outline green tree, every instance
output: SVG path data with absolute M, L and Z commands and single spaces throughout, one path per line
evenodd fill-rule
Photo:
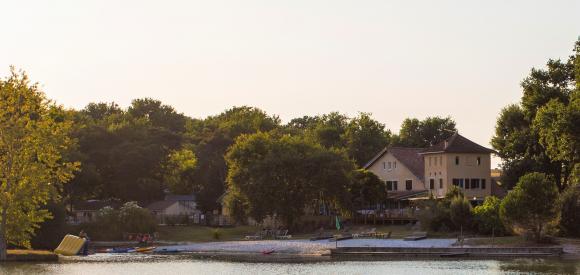
M 212 116 L 200 121 L 192 121 L 189 126 L 187 133 L 189 141 L 193 145 L 195 154 L 198 159 L 198 173 L 196 177 L 199 187 L 199 192 L 197 197 L 201 208 L 206 211 L 210 211 L 218 207 L 217 200 L 226 191 L 226 179 L 228 171 L 224 157 L 228 149 L 234 142 L 237 137 L 244 134 L 252 134 L 258 132 L 266 132 L 274 130 L 280 126 L 280 119 L 275 116 L 270 116 L 261 109 L 246 106 L 230 108 L 217 116 Z
M 504 224 L 514 227 L 519 227 L 531 233 L 536 241 L 540 241 L 545 233 L 546 224 L 556 218 L 556 205 L 558 193 L 556 186 L 553 180 L 540 173 L 534 172 L 522 176 L 513 190 L 502 200 L 500 208 L 500 216 Z
M 146 233 L 151 233 L 155 232 L 157 224 L 155 220 L 150 211 L 146 209 L 141 207 L 135 202 L 127 202 L 120 208 L 119 213 L 119 220 L 122 226 L 123 232 Z
M 389 130 L 385 131 L 385 126 L 372 118 L 370 114 L 366 113 L 360 113 L 358 116 L 350 120 L 346 128 L 344 135 L 346 145 L 346 149 L 349 156 L 355 160 L 356 164 L 360 167 L 364 166 L 374 155 L 389 144 L 391 134 Z
M 192 194 L 196 186 L 195 174 L 197 166 L 197 159 L 194 153 L 188 149 L 183 149 L 172 152 L 169 156 L 164 168 L 165 171 L 164 176 L 164 181 L 167 185 L 170 191 L 175 194 Z
M 29 247 L 29 241 L 39 223 L 51 217 L 50 213 L 45 209 L 40 208 L 51 199 L 58 199 L 58 194 L 61 184 L 68 182 L 72 177 L 79 164 L 67 161 L 63 156 L 74 144 L 74 140 L 69 137 L 72 121 L 67 113 L 47 100 L 36 84 L 31 84 L 25 73 L 19 73 L 12 67 L 10 76 L 4 80 L 0 80 L 0 232 L 0 260 L 5 260 L 7 243 Z
M 327 201 L 337 204 L 346 192 L 346 187 L 349 182 L 348 176 L 354 167 L 344 154 L 332 149 L 327 149 L 317 144 L 305 140 L 300 137 L 286 135 L 280 136 L 260 132 L 255 134 L 240 136 L 227 153 L 226 158 L 228 165 L 228 181 L 229 189 L 238 192 L 247 202 L 247 214 L 259 222 L 267 216 L 273 216 L 280 217 L 288 226 L 292 226 L 295 219 L 302 215 L 306 206 L 323 195 Z
M 453 133 L 457 131 L 455 122 L 449 117 L 444 118 L 436 117 L 429 117 L 421 121 L 415 118 L 412 119 L 408 118 L 403 121 L 396 143 L 394 144 L 411 147 L 426 147 L 434 145 L 450 137 Z
M 472 219 L 472 207 L 469 201 L 464 197 L 455 197 L 450 204 L 450 219 L 453 224 L 455 228 L 459 228 L 466 229 L 471 227 Z
M 385 188 L 384 182 L 379 179 L 374 173 L 364 169 L 357 169 L 352 172 L 352 179 L 348 189 L 349 195 L 350 208 L 353 212 L 360 209 L 368 209 L 384 202 L 387 198 L 387 192 Z M 366 221 L 366 214 L 365 216 L 365 223 Z
M 479 205 L 473 208 L 473 212 L 476 229 L 477 229 L 479 233 L 486 234 L 491 234 L 493 230 L 495 235 L 501 235 L 506 231 L 501 221 L 500 216 L 500 208 L 501 200 L 494 196 L 488 196 L 484 201 L 482 205 Z
M 569 177 L 573 168 L 578 161 L 580 152 L 578 142 L 579 130 L 577 124 L 579 118 L 578 82 L 580 74 L 580 68 L 578 60 L 580 53 L 580 38 L 576 43 L 573 55 L 569 57 L 567 61 L 555 60 L 549 60 L 544 69 L 532 69 L 529 76 L 524 79 L 521 84 L 523 91 L 521 103 L 517 105 L 511 105 L 502 110 L 497 122 L 495 134 L 491 143 L 503 160 L 502 167 L 504 171 L 501 182 L 511 188 L 522 175 L 531 171 L 541 172 L 553 177 L 560 191 L 564 190 L 569 183 Z
M 559 226 L 562 234 L 567 236 L 576 237 L 580 237 L 580 188 L 574 185 L 567 188 L 561 195 L 559 199 L 558 208 L 560 216 Z

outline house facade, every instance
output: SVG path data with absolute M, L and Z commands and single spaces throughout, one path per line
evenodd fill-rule
M 366 169 L 374 173 L 384 182 L 388 193 L 388 197 L 400 207 L 401 202 L 428 197 L 430 193 L 437 198 L 443 198 L 452 185 L 461 189 L 467 198 L 475 203 L 483 201 L 485 197 L 491 195 L 492 186 L 491 173 L 491 155 L 494 151 L 479 145 L 456 133 L 447 139 L 429 148 L 411 148 L 393 147 L 384 149 L 365 165 Z
M 196 200 L 194 195 L 175 195 L 167 194 L 163 200 L 154 202 L 148 205 L 147 207 L 153 214 L 160 224 L 173 223 L 182 223 L 186 220 L 193 221 L 193 223 L 200 223 L 201 215 L 201 211 L 198 210 Z

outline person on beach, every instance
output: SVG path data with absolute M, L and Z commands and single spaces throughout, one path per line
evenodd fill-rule
M 87 233 L 83 230 L 81 230 L 79 234 L 79 237 L 85 239 L 85 242 L 79 252 L 79 254 L 86 256 L 88 255 L 88 248 L 90 240 Z

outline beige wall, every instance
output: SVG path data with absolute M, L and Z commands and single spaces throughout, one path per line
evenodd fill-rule
M 446 154 L 447 164 L 447 181 L 449 185 L 452 185 L 453 178 L 474 178 L 485 179 L 486 183 L 486 189 L 481 189 L 481 182 L 479 189 L 463 189 L 464 193 L 468 199 L 475 197 L 482 200 L 486 196 L 491 195 L 491 165 L 490 154 L 468 154 L 465 153 L 461 154 Z M 459 156 L 459 165 L 455 165 L 455 157 Z M 477 157 L 480 157 L 481 161 L 480 165 L 477 164 Z
M 398 189 L 395 191 L 406 191 L 405 186 L 405 180 L 412 180 L 413 182 L 412 190 L 418 191 L 421 190 L 425 190 L 425 186 L 423 182 L 418 178 L 406 167 L 390 153 L 388 151 L 370 167 L 367 169 L 377 175 L 383 182 L 388 181 L 398 181 Z M 387 162 L 391 162 L 391 164 L 396 161 L 396 168 L 385 169 L 384 163 L 389 163 Z
M 430 189 L 430 180 L 433 179 L 434 181 L 434 189 L 430 190 L 434 197 L 443 197 L 446 193 L 448 189 L 447 170 L 448 164 L 448 158 L 441 153 L 439 154 L 430 154 L 424 155 L 425 171 L 424 178 L 425 176 L 425 184 L 427 189 Z M 442 189 L 440 186 L 440 179 L 443 183 Z

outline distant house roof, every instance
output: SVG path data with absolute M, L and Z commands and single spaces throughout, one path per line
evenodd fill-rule
M 452 136 L 445 140 L 437 144 L 425 149 L 421 152 L 422 154 L 437 153 L 495 153 L 495 151 L 482 146 L 462 136 L 456 132 Z
M 82 201 L 74 204 L 73 207 L 74 211 L 97 211 L 103 208 L 109 206 L 107 207 L 118 208 L 120 205 L 120 203 L 116 201 L 104 200 L 89 200 L 85 201 Z
M 406 167 L 419 179 L 423 180 L 424 176 L 424 158 L 419 154 L 424 150 L 420 148 L 390 147 L 392 148 L 385 148 L 363 167 L 367 169 L 371 166 L 385 154 L 389 152 Z
M 165 195 L 165 201 L 195 201 L 195 195 L 180 195 L 169 194 Z
M 171 206 L 177 202 L 179 202 L 176 200 L 164 200 L 160 201 L 157 201 L 152 203 L 147 206 L 148 209 L 152 211 L 161 211 L 166 209 Z
M 389 192 L 387 194 L 387 199 L 400 200 L 412 198 L 419 196 L 423 196 L 427 194 L 428 194 L 428 190 L 416 190 L 410 191 L 412 190 L 405 190 L 407 191 L 391 192 L 393 193 Z

